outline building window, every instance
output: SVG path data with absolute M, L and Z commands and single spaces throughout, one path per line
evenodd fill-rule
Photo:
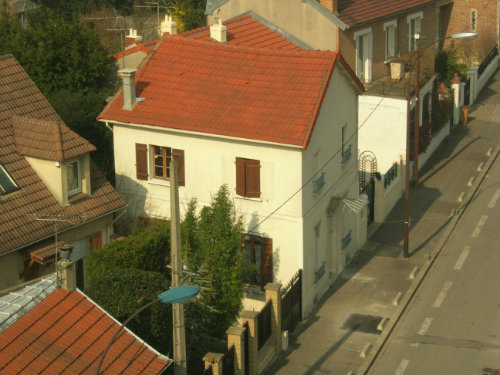
M 323 255 L 323 250 L 321 244 L 321 232 L 320 228 L 321 226 L 321 222 L 314 227 L 314 244 L 315 266 L 315 282 L 319 281 L 325 272 L 325 263 Z
M 396 55 L 395 50 L 395 39 L 397 22 L 398 21 L 394 20 L 389 22 L 384 23 L 385 39 L 385 60 L 388 60 Z
M 347 162 L 351 157 L 352 150 L 352 146 L 347 144 L 348 140 L 349 141 L 347 133 L 347 125 L 346 125 L 342 127 L 341 132 L 342 130 L 341 137 L 342 142 L 341 149 L 341 163 L 343 164 Z
M 371 68 L 372 70 L 372 39 L 371 28 L 367 28 L 354 33 L 354 37 L 356 41 L 356 73 L 359 79 L 363 82 L 370 82 L 372 75 Z
M 246 235 L 244 246 L 247 264 L 250 264 L 254 266 L 250 273 L 246 277 L 246 281 L 250 283 L 261 285 L 262 289 L 268 282 L 273 282 L 273 259 L 272 254 L 273 252 L 272 239 L 253 235 Z
M 81 161 L 77 160 L 67 164 L 67 183 L 68 197 L 70 197 L 81 192 L 82 191 L 81 180 L 81 173 L 80 162 Z
M 236 194 L 243 197 L 252 198 L 260 198 L 261 194 L 260 187 L 260 161 L 258 160 L 248 159 L 236 157 Z
M 12 178 L 1 164 L 0 167 L 0 195 L 8 194 L 17 190 L 18 190 L 18 187 Z
M 409 26 L 409 43 L 408 50 L 411 51 L 415 51 L 417 46 L 416 42 L 415 35 L 416 34 L 421 32 L 421 21 L 423 17 L 423 12 L 418 12 L 407 17 L 407 21 Z
M 471 9 L 471 31 L 475 32 L 477 28 L 477 11 L 475 9 Z
M 148 145 L 144 144 L 136 144 L 136 176 L 138 180 L 148 180 L 149 176 L 148 169 L 152 174 L 153 179 L 170 180 L 171 175 L 170 166 L 170 162 L 172 158 L 176 161 L 178 169 L 178 182 L 179 186 L 185 186 L 184 150 L 175 149 L 168 147 L 153 145 L 149 146 L 151 153 L 150 159 L 148 156 Z

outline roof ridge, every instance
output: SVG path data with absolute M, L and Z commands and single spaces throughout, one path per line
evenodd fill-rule
M 177 35 L 184 37 L 187 36 L 190 36 L 197 33 L 202 32 L 209 30 L 211 25 L 206 25 L 208 26 L 204 26 L 190 30 L 189 30 Z M 231 18 L 227 20 L 222 22 L 224 26 L 225 25 L 231 25 L 235 23 L 239 22 L 245 19 L 249 19 L 252 18 L 249 13 L 245 15 L 240 16 L 233 18 Z

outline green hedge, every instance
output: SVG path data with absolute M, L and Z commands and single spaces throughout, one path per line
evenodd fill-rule
M 91 252 L 87 266 L 88 280 L 91 281 L 105 272 L 117 268 L 133 268 L 148 271 L 152 271 L 165 274 L 167 269 L 165 260 L 170 258 L 170 221 L 154 221 L 151 227 L 144 227 L 136 230 L 130 235 L 121 240 L 115 241 L 100 249 Z

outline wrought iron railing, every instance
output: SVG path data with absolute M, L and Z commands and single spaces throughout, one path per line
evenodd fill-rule
M 272 308 L 272 302 L 273 301 L 269 300 L 261 311 L 257 317 L 258 323 L 258 334 L 257 338 L 259 351 L 267 341 L 271 335 Z
M 351 157 L 352 155 L 352 145 L 348 145 L 348 146 L 343 148 L 342 153 L 342 164 L 346 163 Z
M 314 180 L 313 181 L 313 194 L 317 194 L 325 184 L 325 172 L 321 172 L 319 176 Z
M 498 54 L 498 46 L 495 46 L 490 52 L 480 65 L 478 69 L 478 76 L 482 76 L 481 75 L 491 62 Z
M 347 234 L 342 238 L 342 249 L 345 249 L 351 241 L 352 240 L 351 233 L 352 235 L 352 230 L 349 230 Z
M 392 167 L 384 174 L 384 189 L 385 189 L 390 186 L 393 181 L 397 178 L 398 174 L 398 164 L 396 163 L 394 163 Z
M 235 370 L 234 366 L 235 354 L 235 347 L 233 344 L 230 349 L 224 355 L 222 359 L 222 374 L 227 375 L 234 375 Z

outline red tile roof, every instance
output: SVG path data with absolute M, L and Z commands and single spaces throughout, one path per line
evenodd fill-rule
M 0 255 L 52 236 L 54 232 L 53 223 L 46 221 L 37 221 L 35 217 L 26 215 L 32 213 L 73 214 L 79 215 L 85 212 L 88 221 L 112 212 L 125 206 L 125 204 L 93 163 L 91 163 L 91 180 L 92 196 L 68 207 L 61 207 L 31 166 L 18 151 L 14 134 L 13 117 L 18 116 L 29 117 L 53 123 L 62 121 L 36 86 L 16 60 L 10 55 L 0 56 L 0 164 L 4 167 L 20 189 L 10 194 L 2 196 L 0 200 Z M 75 142 L 74 133 L 68 133 L 68 145 L 74 145 L 78 144 L 83 147 L 89 147 L 89 143 L 81 139 Z M 59 230 L 65 230 L 81 223 L 70 224 L 65 221 L 58 224 Z
M 246 47 L 262 49 L 296 51 L 301 51 L 301 48 L 275 31 L 270 29 L 260 22 L 249 15 L 244 15 L 222 23 L 227 26 L 227 44 Z M 189 31 L 180 35 L 188 38 L 215 43 L 219 43 L 210 38 L 210 26 L 205 27 Z
M 436 1 L 434 0 L 338 0 L 338 18 L 350 27 L 368 22 L 402 12 L 408 11 L 421 6 L 433 3 Z
M 138 52 L 144 52 L 146 55 L 150 53 L 154 48 L 159 41 L 160 40 L 156 40 L 152 41 L 143 43 L 139 43 L 134 46 L 131 48 L 125 49 L 124 54 L 121 51 L 113 55 L 113 60 L 117 60 L 121 59 L 123 55 L 128 56 L 131 54 Z
M 13 116 L 12 121 L 15 143 L 18 151 L 21 155 L 61 162 L 97 150 L 94 146 L 74 132 L 61 122 L 45 120 L 40 120 L 24 116 Z
M 95 373 L 102 353 L 119 326 L 108 314 L 78 291 L 68 292 L 63 289 L 57 289 L 0 334 L 0 374 L 22 374 L 26 375 L 47 374 L 75 375 Z M 159 374 L 169 365 L 169 360 L 147 346 L 135 336 L 125 329 L 118 337 L 105 357 L 101 370 L 101 374 L 130 374 L 153 375 Z
M 144 124 L 162 127 L 306 147 L 333 69 L 338 61 L 347 66 L 338 53 L 327 51 L 276 51 L 239 47 L 229 44 L 191 40 L 182 36 L 166 36 L 136 76 L 137 95 L 146 99 L 137 103 L 132 111 L 123 110 L 123 96 L 120 90 L 99 116 L 99 119 L 125 123 Z M 362 91 L 363 87 L 348 68 L 348 70 Z

